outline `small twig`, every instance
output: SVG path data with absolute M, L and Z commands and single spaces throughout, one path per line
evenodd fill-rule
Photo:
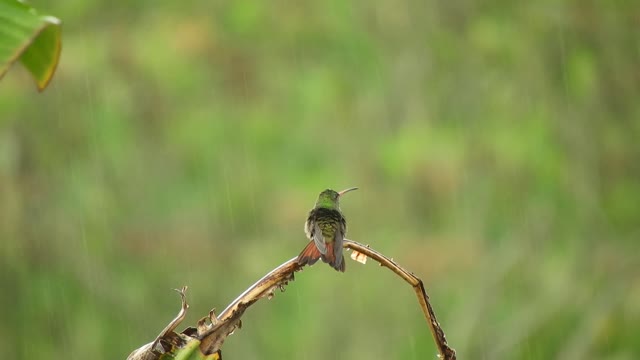
M 158 358 L 158 354 L 161 354 L 171 350 L 172 345 L 184 343 L 182 339 L 174 334 L 174 330 L 184 319 L 189 306 L 186 300 L 185 292 L 186 292 L 188 286 L 184 286 L 180 289 L 174 289 L 180 294 L 181 300 L 181 308 L 178 314 L 162 331 L 156 338 L 154 341 L 145 345 L 131 353 L 127 358 L 129 360 L 154 360 Z
M 181 309 L 177 316 L 168 324 L 158 336 L 153 343 L 152 348 L 155 348 L 159 341 L 170 333 L 174 331 L 177 326 L 183 321 L 186 316 L 186 312 L 189 307 L 188 303 L 186 302 L 186 298 L 185 294 L 188 287 L 184 286 L 180 289 L 173 289 L 178 292 L 181 298 Z

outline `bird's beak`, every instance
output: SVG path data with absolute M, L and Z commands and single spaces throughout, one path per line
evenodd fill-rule
M 351 191 L 359 189 L 357 187 L 353 187 L 351 188 L 350 188 L 343 190 L 339 192 L 338 193 L 339 196 L 341 196 L 346 193 Z

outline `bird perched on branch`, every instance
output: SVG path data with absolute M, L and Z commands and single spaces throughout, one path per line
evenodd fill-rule
M 310 241 L 300 254 L 297 261 L 299 265 L 313 265 L 319 259 L 333 267 L 335 270 L 345 272 L 345 264 L 342 250 L 343 242 L 347 229 L 346 220 L 340 210 L 339 201 L 342 195 L 358 188 L 354 187 L 339 192 L 329 189 L 322 191 L 319 195 L 314 207 L 310 212 L 305 224 L 305 232 Z

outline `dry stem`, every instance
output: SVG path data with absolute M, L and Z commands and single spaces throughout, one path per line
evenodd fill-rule
M 287 261 L 263 277 L 232 302 L 220 315 L 217 319 L 217 324 L 211 327 L 202 333 L 200 339 L 202 340 L 200 348 L 206 354 L 219 350 L 226 337 L 241 324 L 239 319 L 247 308 L 262 297 L 272 297 L 275 289 L 279 288 L 283 291 L 285 285 L 294 278 L 294 272 L 303 269 L 296 261 L 297 257 Z M 449 360 L 456 360 L 455 350 L 448 346 L 444 332 L 437 320 L 421 280 L 417 277 L 400 266 L 392 260 L 367 246 L 354 241 L 345 239 L 344 246 L 368 256 L 394 272 L 412 286 L 415 292 L 430 329 L 438 350 L 440 359 Z
M 349 248 L 353 250 L 364 254 L 380 263 L 380 265 L 388 268 L 402 278 L 414 288 L 418 301 L 426 319 L 439 352 L 439 358 L 447 360 L 456 360 L 456 355 L 455 350 L 448 346 L 445 334 L 437 320 L 435 313 L 429 301 L 429 298 L 426 292 L 421 279 L 420 279 L 397 264 L 394 261 L 369 247 L 354 241 L 345 239 L 344 247 Z
M 178 335 L 173 331 L 185 317 L 188 306 L 185 299 L 185 293 L 186 287 L 179 291 L 182 301 L 182 306 L 178 315 L 161 333 L 152 343 L 147 344 L 135 351 L 129 356 L 127 360 L 156 360 L 163 354 L 172 353 L 193 345 L 197 346 L 207 359 L 221 359 L 220 350 L 226 338 L 236 329 L 241 327 L 241 317 L 247 308 L 261 298 L 266 297 L 271 298 L 276 289 L 284 290 L 285 286 L 294 279 L 294 272 L 302 270 L 295 257 L 282 264 L 259 280 L 232 302 L 220 315 L 216 316 L 213 309 L 207 316 L 198 321 L 196 328 L 188 328 Z M 456 353 L 447 343 L 445 335 L 437 320 L 421 280 L 397 264 L 392 260 L 367 246 L 361 244 L 346 238 L 343 246 L 373 259 L 394 272 L 412 286 L 430 329 L 438 350 L 440 359 L 447 360 L 456 360 Z

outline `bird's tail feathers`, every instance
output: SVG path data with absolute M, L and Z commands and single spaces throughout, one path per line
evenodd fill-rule
M 345 272 L 345 263 L 341 252 L 337 254 L 334 252 L 334 248 L 333 244 L 328 244 L 326 254 L 322 256 L 323 261 L 327 263 L 336 270 L 341 272 Z M 341 247 L 339 251 L 342 251 Z
M 310 241 L 298 256 L 298 260 L 297 261 L 299 265 L 311 265 L 315 264 L 322 255 L 318 249 L 313 241 Z

